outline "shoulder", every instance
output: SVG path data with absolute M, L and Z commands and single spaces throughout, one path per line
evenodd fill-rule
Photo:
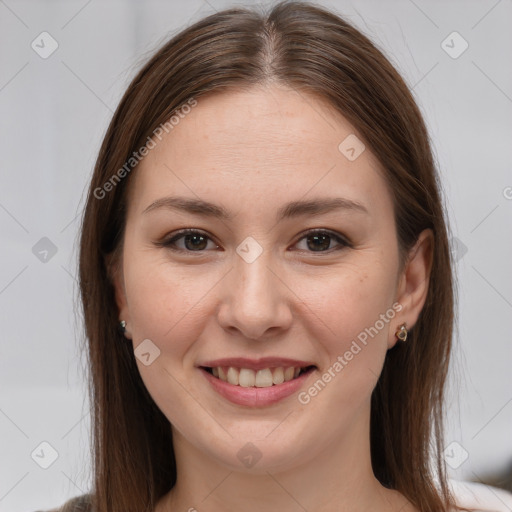
M 92 508 L 92 494 L 85 494 L 70 499 L 63 504 L 59 507 L 50 510 L 42 511 L 37 512 L 94 512 Z
M 510 512 L 512 509 L 512 494 L 502 489 L 474 482 L 460 481 L 450 479 L 448 482 L 454 496 L 456 504 L 460 507 L 463 507 L 475 512 Z

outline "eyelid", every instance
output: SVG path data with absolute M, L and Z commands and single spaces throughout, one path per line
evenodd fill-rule
M 171 236 L 166 237 L 162 240 L 154 243 L 159 247 L 163 247 L 176 252 L 192 254 L 201 254 L 207 252 L 206 250 L 198 251 L 190 251 L 178 248 L 172 246 L 172 243 L 180 239 L 188 234 L 195 234 L 203 236 L 217 245 L 219 249 L 219 245 L 211 235 L 201 229 L 195 228 L 185 228 L 174 232 L 173 232 Z M 352 244 L 344 235 L 326 228 L 313 228 L 303 232 L 298 235 L 296 240 L 293 245 L 295 245 L 309 235 L 315 234 L 317 233 L 326 234 L 336 241 L 340 246 L 324 251 L 304 251 L 310 254 L 315 255 L 330 254 L 335 251 L 347 247 L 351 248 Z

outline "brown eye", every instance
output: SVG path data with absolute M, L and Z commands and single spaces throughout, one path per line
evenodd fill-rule
M 347 241 L 337 234 L 333 233 L 333 232 L 317 230 L 318 231 L 310 231 L 298 241 L 306 240 L 306 248 L 300 250 L 305 250 L 308 252 L 324 252 L 341 249 L 350 245 Z M 331 244 L 338 244 L 333 248 Z
M 209 241 L 213 244 L 213 248 L 219 247 L 207 235 L 200 231 L 191 229 L 187 229 L 179 232 L 169 239 L 159 243 L 159 245 L 176 251 L 191 252 L 203 252 L 208 246 Z M 176 245 L 182 241 L 182 246 Z
M 207 238 L 200 234 L 188 234 L 183 236 L 184 244 L 187 250 L 201 250 L 206 248 L 207 244 Z

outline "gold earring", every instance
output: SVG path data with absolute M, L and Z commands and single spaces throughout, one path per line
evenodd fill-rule
M 403 324 L 401 324 L 395 333 L 395 335 L 400 341 L 405 342 L 407 339 L 408 331 L 404 322 Z

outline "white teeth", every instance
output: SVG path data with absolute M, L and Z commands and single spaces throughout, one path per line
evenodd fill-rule
M 251 387 L 255 385 L 256 376 L 255 372 L 251 369 L 247 369 L 241 368 L 239 374 L 239 385 L 243 387 Z
M 284 381 L 284 371 L 282 367 L 278 367 L 280 368 L 276 368 L 273 373 L 273 384 L 277 385 L 283 383 Z
M 273 385 L 273 380 L 272 373 L 270 369 L 263 369 L 257 371 L 255 381 L 255 386 L 258 387 L 269 387 Z
M 288 367 L 284 372 L 284 378 L 285 382 L 288 381 L 292 380 L 294 377 L 294 367 Z
M 227 372 L 227 380 L 230 384 L 234 385 L 238 385 L 239 383 L 239 373 L 235 368 L 231 367 L 230 367 Z
M 273 385 L 278 385 L 298 377 L 301 371 L 301 367 L 280 367 L 271 369 L 267 368 L 256 371 L 250 369 L 230 367 L 215 367 L 211 369 L 213 376 L 218 377 L 219 379 L 232 385 L 238 385 L 242 387 L 260 387 L 258 388 L 270 387 Z

